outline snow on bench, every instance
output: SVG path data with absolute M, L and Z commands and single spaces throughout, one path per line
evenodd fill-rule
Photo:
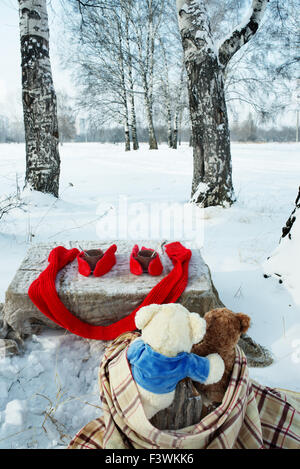
M 145 274 L 138 276 L 131 274 L 129 268 L 129 257 L 135 242 L 123 241 L 117 241 L 116 264 L 106 275 L 97 278 L 92 275 L 85 277 L 78 273 L 77 258 L 59 272 L 56 279 L 56 288 L 60 298 L 66 307 L 82 320 L 93 325 L 108 325 L 115 322 L 131 313 L 143 300 L 153 287 L 172 270 L 173 265 L 158 241 L 136 241 L 140 247 L 144 245 L 158 250 L 164 267 L 162 275 L 155 277 Z M 42 314 L 31 301 L 27 293 L 30 285 L 47 266 L 49 253 L 58 243 L 50 244 L 37 244 L 31 247 L 8 288 L 6 294 L 3 317 L 6 323 L 23 338 L 39 331 L 42 325 L 56 329 L 62 329 Z M 224 306 L 223 305 L 212 282 L 210 272 L 201 255 L 200 250 L 193 249 L 189 269 L 189 283 L 179 301 L 188 309 L 202 315 L 210 309 Z M 68 248 L 81 247 L 85 250 L 101 248 L 104 252 L 113 242 L 86 241 L 72 242 L 59 244 Z
M 56 277 L 56 289 L 61 300 L 68 309 L 80 319 L 93 325 L 109 325 L 128 315 L 140 304 L 155 285 L 172 270 L 173 265 L 165 253 L 161 242 L 148 240 L 130 241 L 115 241 L 118 248 L 116 255 L 117 263 L 106 275 L 97 278 L 92 275 L 85 277 L 78 273 L 77 259 L 61 270 Z M 71 241 L 67 243 L 42 243 L 33 245 L 28 251 L 6 292 L 5 303 L 0 319 L 0 355 L 8 355 L 17 353 L 18 348 L 14 346 L 12 339 L 17 340 L 39 333 L 46 328 L 62 330 L 60 326 L 50 320 L 40 312 L 30 299 L 27 292 L 30 285 L 47 266 L 49 253 L 55 246 L 62 245 L 69 249 L 75 247 L 81 250 L 100 249 L 104 251 L 114 242 L 94 241 Z M 212 281 L 209 268 L 203 259 L 199 249 L 191 247 L 192 255 L 189 266 L 189 283 L 178 301 L 190 311 L 199 313 L 202 317 L 209 310 L 224 306 Z M 145 274 L 138 276 L 131 274 L 129 268 L 129 258 L 134 244 L 150 247 L 158 251 L 164 267 L 162 275 L 155 277 Z M 240 340 L 239 344 L 246 354 L 249 366 L 268 366 L 273 362 L 269 352 L 255 342 L 245 334 Z M 183 243 L 187 248 L 189 243 Z

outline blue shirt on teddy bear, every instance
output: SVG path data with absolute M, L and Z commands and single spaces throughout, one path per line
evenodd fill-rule
M 178 382 L 182 379 L 188 377 L 197 382 L 205 382 L 209 373 L 209 360 L 192 353 L 182 352 L 174 357 L 167 357 L 155 351 L 141 339 L 137 339 L 129 347 L 127 351 L 127 358 L 131 366 L 132 374 L 135 381 L 143 388 L 153 393 L 162 394 L 174 391 Z

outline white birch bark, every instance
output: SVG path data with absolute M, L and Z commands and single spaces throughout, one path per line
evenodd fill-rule
M 24 119 L 26 146 L 26 168 L 25 185 L 35 190 L 52 194 L 58 198 L 59 186 L 60 160 L 58 149 L 59 140 L 58 131 L 56 95 L 53 84 L 51 67 L 49 55 L 49 33 L 46 0 L 19 0 L 19 16 L 22 68 L 22 95 Z
M 154 149 L 158 149 L 158 147 L 153 121 L 153 106 L 151 98 L 149 94 L 149 89 L 148 85 L 147 80 L 145 77 L 143 81 L 144 89 L 144 95 L 146 114 L 148 123 L 149 141 L 149 149 L 153 150 Z
M 222 65 L 226 66 L 229 61 L 234 54 L 245 44 L 254 36 L 262 20 L 267 4 L 270 0 L 253 0 L 249 11 L 243 23 L 233 31 L 229 38 L 224 41 L 219 48 L 219 59 Z
M 149 136 L 149 145 L 150 149 L 157 149 L 158 147 L 157 141 L 154 128 L 153 121 L 153 91 L 154 69 L 154 61 L 155 37 L 153 23 L 153 19 L 152 0 L 149 0 L 148 5 L 148 43 L 149 45 L 148 50 L 148 54 L 147 61 L 148 59 L 149 78 L 148 82 L 145 87 L 147 94 L 145 97 L 146 111 L 148 116 Z
M 178 142 L 178 136 L 179 126 L 181 126 L 182 114 L 183 109 L 182 108 L 182 96 L 184 84 L 184 62 L 182 65 L 181 71 L 180 80 L 177 97 L 177 103 L 176 105 L 174 118 L 173 135 L 172 148 L 177 150 Z
M 124 122 L 125 144 L 125 151 L 131 151 L 130 141 L 129 120 L 129 115 L 127 95 L 125 74 L 124 61 L 123 49 L 122 40 L 122 29 L 120 24 L 118 23 L 118 33 L 119 55 L 119 62 L 121 78 L 122 94 L 123 101 L 124 107 Z M 118 22 L 118 18 L 116 16 L 116 21 Z
M 126 9 L 126 39 L 125 37 L 126 43 L 127 55 L 128 71 L 129 87 L 130 97 L 129 95 L 130 103 L 130 124 L 132 140 L 134 150 L 138 150 L 139 146 L 137 132 L 137 125 L 135 105 L 134 88 L 133 71 L 131 51 L 130 41 L 129 34 L 129 15 Z
M 172 149 L 173 141 L 173 132 L 172 117 L 172 113 L 171 94 L 170 89 L 169 70 L 167 57 L 165 48 L 163 42 L 160 37 L 160 45 L 162 53 L 163 59 L 163 75 L 162 84 L 164 100 L 166 108 L 167 133 L 167 139 L 168 147 Z
M 232 174 L 229 129 L 224 87 L 224 75 L 226 64 L 230 58 L 246 40 L 250 39 L 257 29 L 253 22 L 257 25 L 261 19 L 267 0 L 253 0 L 252 8 L 254 14 L 249 13 L 249 19 L 245 26 L 241 28 L 239 34 L 233 32 L 233 37 L 223 42 L 219 51 L 212 38 L 208 13 L 207 13 L 205 0 L 177 0 L 178 21 L 184 49 L 185 65 L 187 69 L 194 158 L 194 168 L 191 197 L 192 201 L 204 207 L 215 205 L 227 206 L 233 203 L 235 199 L 232 181 Z M 252 32 L 250 35 L 249 28 Z
M 132 26 L 135 33 L 135 45 L 138 51 L 137 58 L 138 67 L 142 85 L 144 97 L 146 119 L 147 119 L 149 139 L 149 149 L 157 149 L 158 147 L 153 120 L 153 88 L 154 66 L 155 36 L 156 37 L 158 29 L 157 23 L 154 29 L 153 21 L 152 0 L 146 2 L 146 10 L 147 12 L 145 25 L 145 18 L 139 15 L 135 18 L 132 19 Z
M 147 70 L 143 61 L 142 53 L 140 45 L 138 43 L 140 62 L 140 67 L 144 97 L 145 108 L 147 121 L 148 125 L 149 141 L 149 149 L 156 149 L 158 148 L 153 121 L 153 104 L 151 96 L 151 92 L 149 86 L 149 82 L 147 74 Z

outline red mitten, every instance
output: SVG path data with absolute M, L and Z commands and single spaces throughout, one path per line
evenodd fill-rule
M 144 272 L 146 272 L 153 276 L 159 276 L 163 270 L 163 266 L 160 259 L 159 254 L 150 248 L 142 247 L 140 251 L 138 245 L 134 245 L 130 258 L 130 272 L 136 275 L 140 275 Z M 152 254 L 155 253 L 155 255 Z
M 138 256 L 139 249 L 138 245 L 135 245 L 133 248 L 130 258 L 130 272 L 134 274 L 135 275 L 141 275 L 143 272 L 143 270 L 141 265 L 136 259 L 137 254 Z
M 112 246 L 110 246 L 104 254 L 102 258 L 98 261 L 94 270 L 94 276 L 97 277 L 102 276 L 111 270 L 111 269 L 116 263 L 116 259 L 115 252 L 117 251 L 117 247 L 114 243 Z
M 91 264 L 85 259 L 85 252 L 80 252 L 77 257 L 78 265 L 78 270 L 81 275 L 88 276 L 93 272 L 93 274 L 96 278 L 102 276 L 111 270 L 111 268 L 115 265 L 116 261 L 115 253 L 118 247 L 114 244 L 109 247 L 103 255 L 101 250 L 99 250 L 101 256 L 92 270 Z

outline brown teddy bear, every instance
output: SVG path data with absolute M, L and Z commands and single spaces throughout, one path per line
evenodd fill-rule
M 205 314 L 204 318 L 207 324 L 206 329 L 206 334 L 201 342 L 193 346 L 192 353 L 203 356 L 213 353 L 217 353 L 223 358 L 225 366 L 225 371 L 221 380 L 215 384 L 207 385 L 198 383 L 194 383 L 197 390 L 201 392 L 206 405 L 212 404 L 215 406 L 222 402 L 223 398 L 228 386 L 234 364 L 235 356 L 235 348 L 240 336 L 246 332 L 250 325 L 250 317 L 242 313 L 234 313 L 226 308 L 220 308 L 209 311 Z

